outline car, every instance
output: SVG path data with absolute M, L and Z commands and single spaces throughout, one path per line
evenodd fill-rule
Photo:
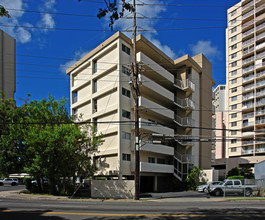
M 47 178 L 43 178 L 42 177 L 41 182 L 44 184 L 48 184 L 48 179 Z M 37 185 L 37 180 L 33 180 L 30 182 L 34 185 Z M 42 181 L 43 181 L 44 182 L 42 182 Z
M 215 185 L 221 184 L 220 183 L 220 181 L 212 181 L 214 182 L 209 182 L 209 183 L 202 185 L 200 185 L 195 189 L 199 192 L 203 192 L 207 193 L 210 186 Z
M 18 179 L 14 178 L 5 178 L 2 180 L 0 180 L 0 185 L 9 185 L 13 186 L 18 185 L 19 182 Z

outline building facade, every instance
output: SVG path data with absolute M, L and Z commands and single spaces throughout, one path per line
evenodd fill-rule
M 1 62 L 0 69 L 0 91 L 4 92 L 4 96 L 6 99 L 10 98 L 14 98 L 14 94 L 16 90 L 16 43 L 15 39 L 10 36 L 0 29 L 0 64 Z
M 227 13 L 228 19 L 228 27 L 226 30 L 226 54 L 227 66 L 226 85 L 227 103 L 226 107 L 228 111 L 226 119 L 227 137 L 226 158 L 234 159 L 231 163 L 232 165 L 226 168 L 228 170 L 236 166 L 243 166 L 247 164 L 253 165 L 265 159 L 265 139 L 263 138 L 265 133 L 265 43 L 265 0 L 242 0 L 237 4 L 230 8 Z
M 141 148 L 140 153 L 140 177 L 142 191 L 160 191 L 164 190 L 170 178 L 174 177 L 181 181 L 185 179 L 190 168 L 195 165 L 204 169 L 211 169 L 211 142 L 192 142 L 190 137 L 211 136 L 211 130 L 199 129 L 201 127 L 211 127 L 211 112 L 202 110 L 211 108 L 211 93 L 213 84 L 211 63 L 201 54 L 193 57 L 186 55 L 176 60 L 172 60 L 149 41 L 141 35 L 137 35 L 137 61 L 139 65 L 140 95 L 139 99 L 140 129 Z M 135 163 L 134 156 L 134 98 L 129 83 L 132 78 L 131 65 L 133 59 L 132 48 L 132 40 L 121 33 L 117 32 L 93 50 L 66 71 L 71 80 L 71 114 L 82 115 L 83 120 L 96 125 L 98 132 L 103 134 L 105 142 L 99 148 L 99 152 L 94 156 L 94 160 L 99 168 L 96 176 L 112 177 L 126 179 L 133 179 Z M 159 144 L 153 143 L 151 139 L 154 133 L 172 137 L 171 141 L 163 141 Z

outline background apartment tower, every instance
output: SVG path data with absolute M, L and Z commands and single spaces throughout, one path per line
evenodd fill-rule
M 226 125 L 228 130 L 227 135 L 228 139 L 227 142 L 226 157 L 231 159 L 227 168 L 228 170 L 236 166 L 243 166 L 248 163 L 252 165 L 265 159 L 265 141 L 264 137 L 265 131 L 265 45 L 265 0 L 243 0 L 229 9 L 228 10 L 228 27 L 226 31 L 226 43 L 227 77 L 226 75 L 227 86 L 226 90 L 227 94 L 227 110 Z
M 215 124 L 212 126 L 218 130 L 213 131 L 213 138 L 215 139 L 214 144 L 213 155 L 214 153 L 213 163 L 216 159 L 220 159 L 225 158 L 226 143 L 225 120 L 226 99 L 226 86 L 224 85 L 219 85 L 214 89 L 213 94 L 213 102 L 214 110 L 213 123 Z
M 16 43 L 15 39 L 10 36 L 4 32 L 0 29 L 0 89 L 4 94 L 6 99 L 10 98 L 14 98 L 14 94 L 16 90 Z
M 141 35 L 137 35 L 137 59 L 140 69 L 140 96 L 139 100 L 140 118 L 140 137 L 141 141 L 140 158 L 141 191 L 157 191 L 170 190 L 169 185 L 173 182 L 171 178 L 177 178 L 181 181 L 185 179 L 190 168 L 195 165 L 205 169 L 211 169 L 211 142 L 188 142 L 190 137 L 211 136 L 211 130 L 197 129 L 201 127 L 211 127 L 211 112 L 202 110 L 211 108 L 211 94 L 213 82 L 210 62 L 201 54 L 192 58 L 187 55 L 174 61 Z M 132 40 L 121 33 L 117 32 L 68 69 L 67 73 L 71 79 L 71 114 L 83 115 L 83 121 L 93 122 L 104 136 L 105 142 L 100 146 L 99 151 L 94 157 L 99 169 L 96 175 L 101 176 L 126 179 L 134 179 L 134 173 L 134 101 L 129 83 L 131 79 L 131 64 L 133 59 L 132 48 Z M 159 144 L 153 144 L 151 136 L 155 133 L 173 137 L 169 140 L 164 140 Z

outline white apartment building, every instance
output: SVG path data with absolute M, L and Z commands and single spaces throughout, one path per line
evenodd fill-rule
M 171 59 L 149 41 L 141 35 L 137 35 L 137 61 L 140 67 L 140 93 L 139 103 L 141 148 L 140 153 L 140 181 L 141 191 L 157 191 L 168 190 L 173 178 L 184 180 L 190 168 L 195 165 L 204 169 L 211 169 L 211 142 L 190 142 L 192 137 L 210 136 L 212 131 L 199 127 L 211 128 L 211 112 L 205 110 L 211 109 L 212 103 L 211 96 L 213 81 L 211 64 L 202 54 L 192 57 L 186 55 L 176 60 Z M 103 134 L 105 142 L 99 148 L 99 152 L 93 157 L 99 167 L 96 176 L 114 177 L 125 179 L 133 179 L 135 163 L 134 156 L 134 101 L 129 82 L 132 76 L 130 66 L 133 60 L 132 47 L 132 40 L 120 32 L 117 32 L 89 53 L 66 71 L 71 80 L 71 114 L 82 114 L 83 120 L 95 124 L 99 133 Z M 160 144 L 153 144 L 151 138 L 154 133 L 175 137 L 176 141 L 164 141 Z
M 10 36 L 0 29 L 0 91 L 2 91 L 3 92 L 6 99 L 13 98 L 14 98 L 14 94 L 16 90 L 16 43 L 15 39 Z
M 228 9 L 227 15 L 228 17 L 228 27 L 226 30 L 226 47 L 227 73 L 226 78 L 227 82 L 226 86 L 227 102 L 226 107 L 228 111 L 226 119 L 227 137 L 227 141 L 226 158 L 234 158 L 226 168 L 228 170 L 236 166 L 242 166 L 246 164 L 253 165 L 265 159 L 265 141 L 264 137 L 265 131 L 265 52 L 265 0 L 242 0 L 237 4 Z

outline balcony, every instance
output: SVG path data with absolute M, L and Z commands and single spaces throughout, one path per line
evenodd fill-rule
M 250 122 L 247 122 L 243 123 L 243 128 L 248 127 L 254 126 L 254 121 Z
M 255 140 L 256 144 L 264 144 L 265 143 L 265 139 L 263 140 L 264 139 L 260 140 L 257 140 L 256 138 L 256 142 Z
M 254 117 L 254 112 L 250 112 L 252 113 L 243 114 L 242 117 L 244 119 L 246 119 Z
M 242 72 L 243 74 L 251 71 L 254 71 L 254 65 L 253 65 L 246 67 L 242 69 Z
M 152 101 L 146 98 L 141 96 L 139 99 L 139 107 L 143 109 L 144 111 L 144 109 L 148 110 L 150 114 L 151 114 L 155 117 L 160 117 L 161 119 L 161 116 L 164 117 L 172 119 L 174 118 L 174 112 Z
M 164 145 L 160 144 L 152 144 L 148 143 L 143 145 L 142 144 L 141 151 L 151 152 L 161 154 L 168 155 L 172 155 L 170 156 L 174 155 L 174 149 L 175 148 Z M 133 148 L 132 150 L 134 150 L 135 146 L 133 145 L 132 144 Z
M 191 127 L 195 125 L 195 121 L 190 117 L 185 117 L 183 118 L 175 114 L 175 118 L 174 121 L 181 126 L 186 127 Z
M 250 145 L 254 145 L 254 140 L 246 140 L 248 141 L 243 140 L 242 143 L 243 146 Z
M 144 162 L 140 162 L 140 172 L 144 172 L 159 173 L 174 173 L 174 167 L 173 165 L 163 164 L 152 163 Z M 134 171 L 135 164 L 132 161 L 131 164 L 131 171 Z
M 254 5 L 254 1 L 252 1 L 246 4 L 247 5 L 242 6 L 242 12 L 246 9 Z
M 188 145 L 192 145 L 193 141 L 192 143 L 192 139 L 194 139 L 194 137 L 192 136 L 188 136 L 182 135 L 178 137 L 175 136 L 175 139 L 177 142 L 178 143 L 181 145 L 185 146 Z
M 257 97 L 262 96 L 264 96 L 265 94 L 265 90 L 263 90 L 256 93 L 256 95 Z
M 262 6 L 257 7 L 255 11 L 257 13 L 265 8 L 265 6 L 264 5 L 260 5 Z
M 256 64 L 255 68 L 257 69 L 265 66 L 265 62 L 260 63 Z M 264 45 L 265 45 L 265 44 L 264 43 Z
M 190 99 L 189 98 L 181 99 L 175 96 L 175 104 L 182 108 L 187 108 L 194 109 L 195 107 L 194 102 Z
M 254 28 L 251 29 L 247 31 L 242 33 L 242 36 L 243 38 L 253 33 L 254 33 Z
M 264 38 L 265 36 L 265 32 L 262 33 L 256 36 L 256 40 L 259 40 Z
M 171 136 L 169 135 L 174 135 L 174 130 L 165 126 L 159 124 L 155 124 L 155 123 L 142 118 L 139 118 L 139 128 L 142 129 L 150 131 L 153 133 L 156 133 L 168 135 Z M 134 130 L 134 126 L 132 126 L 133 131 Z
M 242 20 L 243 20 L 253 15 L 254 14 L 254 10 L 251 10 L 251 11 L 247 13 L 242 16 Z
M 254 74 L 251 74 L 251 75 L 247 77 L 243 77 L 242 82 L 244 82 L 242 83 L 247 82 L 254 79 Z
M 257 153 L 264 153 L 265 151 L 265 145 L 257 145 L 255 151 Z
M 243 55 L 246 55 L 254 51 L 254 45 L 250 45 L 249 47 L 243 49 Z
M 242 137 L 251 136 L 252 136 L 256 133 L 253 131 L 249 131 L 247 132 L 242 132 Z
M 250 84 L 252 85 L 244 86 L 243 86 L 242 90 L 243 92 L 254 89 L 254 84 Z
M 265 47 L 265 42 L 263 42 L 261 43 L 256 45 L 256 50 L 258 50 Z
M 263 76 L 265 76 L 265 70 L 260 70 L 262 71 L 257 72 L 256 76 L 257 78 Z
M 254 56 L 251 56 L 251 57 L 245 59 L 244 58 L 242 62 L 243 64 L 243 65 L 248 63 L 254 61 Z
M 254 97 L 254 93 L 249 94 L 243 95 L 242 100 L 244 101 L 249 99 L 253 99 Z
M 256 113 L 256 115 L 261 115 L 265 114 L 265 110 L 257 110 Z
M 249 27 L 249 26 L 254 24 L 254 22 L 255 21 L 251 20 L 247 22 L 242 25 L 242 29 L 244 29 L 248 27 Z
M 242 152 L 241 150 L 242 154 L 253 154 L 254 150 L 252 149 L 243 149 L 242 147 Z
M 265 51 L 264 51 L 260 53 L 257 53 L 256 58 L 256 59 L 263 58 L 265 55 Z
M 250 44 L 254 43 L 254 38 L 250 38 L 252 39 L 249 39 L 245 41 L 242 42 L 242 47 L 244 47 Z
M 265 79 L 264 79 L 257 81 L 256 86 L 256 87 L 260 87 L 265 85 Z
M 251 103 L 244 105 L 244 102 L 242 108 L 243 110 L 247 109 L 252 108 L 254 107 L 254 103 Z
M 265 27 L 265 23 L 261 23 L 260 25 L 256 26 L 256 31 L 263 29 Z M 258 20 L 257 17 L 256 19 Z
M 261 120 L 256 120 L 256 124 L 258 125 L 261 124 L 265 124 L 265 119 L 259 119 Z M 265 143 L 265 140 L 264 141 Z
M 185 154 L 183 155 L 176 151 L 175 150 L 175 155 L 174 155 L 176 159 L 180 161 L 182 163 L 194 163 L 194 158 L 193 156 L 189 154 Z
M 195 90 L 195 84 L 188 79 L 184 80 L 175 79 L 174 82 L 174 86 L 185 91 L 190 90 L 188 91 L 194 92 Z

